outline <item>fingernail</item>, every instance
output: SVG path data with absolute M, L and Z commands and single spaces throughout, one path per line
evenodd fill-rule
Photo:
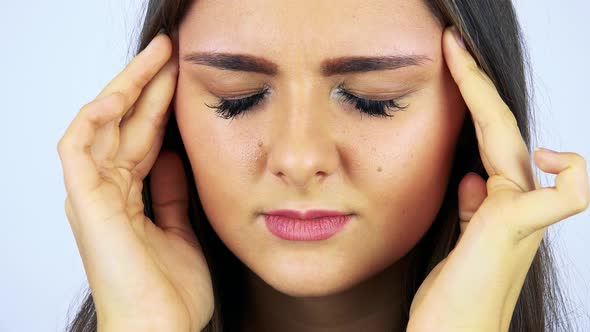
M 456 27 L 457 26 L 453 26 L 452 29 L 456 39 L 458 43 L 461 47 L 465 49 L 465 45 L 462 37 L 459 31 Z

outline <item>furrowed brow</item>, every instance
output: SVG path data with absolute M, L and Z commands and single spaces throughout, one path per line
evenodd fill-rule
M 359 73 L 371 71 L 388 70 L 392 70 L 410 66 L 419 66 L 432 59 L 424 55 L 391 55 L 389 56 L 354 56 L 342 57 L 324 60 L 320 67 L 320 73 L 325 77 L 350 73 Z M 205 52 L 192 52 L 182 58 L 189 63 L 214 67 L 225 70 L 241 71 L 258 73 L 274 77 L 280 74 L 279 66 L 270 60 L 255 55 L 231 53 Z

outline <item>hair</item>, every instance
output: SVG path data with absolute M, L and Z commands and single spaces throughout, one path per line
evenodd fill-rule
M 520 132 L 530 153 L 534 124 L 534 118 L 530 102 L 532 93 L 528 55 L 512 2 L 508 0 L 425 0 L 430 10 L 443 26 L 454 25 L 459 29 L 467 47 L 481 67 L 495 84 L 501 96 L 518 121 Z M 453 166 L 443 203 L 430 229 L 407 255 L 409 262 L 403 283 L 402 326 L 395 330 L 404 331 L 408 323 L 410 304 L 419 286 L 431 270 L 445 257 L 455 245 L 459 236 L 457 191 L 459 181 L 469 171 L 477 172 L 486 181 L 488 177 L 480 157 L 473 124 L 467 114 L 459 137 Z M 244 289 L 239 277 L 244 275 L 244 265 L 223 243 L 211 227 L 201 205 L 191 169 L 178 129 L 173 112 L 168 123 L 162 148 L 176 151 L 182 158 L 189 186 L 190 201 L 188 212 L 192 226 L 200 242 L 212 276 L 215 302 L 213 316 L 203 331 L 210 332 L 235 331 L 241 317 Z M 539 246 L 518 298 L 509 327 L 510 332 L 572 330 L 572 322 L 568 321 L 563 292 L 559 287 L 554 255 L 546 236 Z M 184 0 L 149 0 L 136 48 L 135 55 L 144 49 L 162 27 L 171 32 L 176 31 L 194 1 Z M 85 296 L 78 312 L 67 328 L 69 332 L 88 332 L 97 330 L 97 318 L 91 290 L 86 288 Z M 144 180 L 143 197 L 145 215 L 154 220 L 151 202 L 149 174 Z

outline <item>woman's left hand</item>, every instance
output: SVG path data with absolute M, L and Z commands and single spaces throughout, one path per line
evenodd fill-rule
M 508 331 L 513 312 L 527 273 L 548 226 L 586 210 L 589 204 L 590 194 L 585 159 L 577 153 L 569 152 L 552 153 L 541 150 L 533 152 L 534 163 L 544 172 L 556 174 L 555 187 L 541 188 L 530 166 L 530 156 L 513 114 L 501 98 L 492 81 L 478 66 L 469 52 L 458 43 L 453 28 L 447 28 L 443 35 L 443 51 L 447 64 L 468 108 L 475 127 L 481 159 L 489 176 L 487 182 L 477 174 L 466 175 L 458 187 L 461 234 L 456 246 L 430 273 L 420 287 L 412 302 L 407 332 L 438 331 Z

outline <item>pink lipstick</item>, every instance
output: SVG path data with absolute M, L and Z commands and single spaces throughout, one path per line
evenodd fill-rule
M 293 210 L 274 210 L 263 214 L 265 218 L 265 222 L 267 227 L 271 233 L 278 237 L 286 240 L 299 241 L 311 241 L 324 240 L 329 238 L 340 231 L 350 220 L 353 214 L 346 214 L 338 211 L 318 210 L 312 210 L 305 212 L 301 212 Z

